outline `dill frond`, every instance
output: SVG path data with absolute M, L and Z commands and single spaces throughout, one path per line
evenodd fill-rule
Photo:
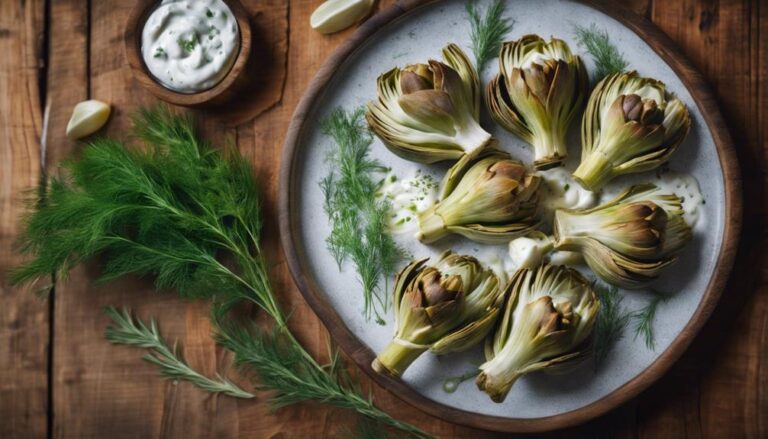
M 670 296 L 662 293 L 657 293 L 645 307 L 632 314 L 635 321 L 634 327 L 636 340 L 639 335 L 643 337 L 646 347 L 650 350 L 655 350 L 655 338 L 653 328 L 653 324 L 658 306 L 662 303 L 667 301 Z
M 471 32 L 472 50 L 475 57 L 478 74 L 481 74 L 487 62 L 498 55 L 502 43 L 505 37 L 512 29 L 514 21 L 504 16 L 505 6 L 502 0 L 494 0 L 486 10 L 485 15 L 481 16 L 474 0 L 470 0 L 465 5 L 471 27 Z
M 387 277 L 393 274 L 399 261 L 403 258 L 404 252 L 395 242 L 390 234 L 387 219 L 391 211 L 389 201 L 377 199 L 376 194 L 380 185 L 375 175 L 386 172 L 387 168 L 368 156 L 373 138 L 363 123 L 364 108 L 349 112 L 339 108 L 331 113 L 322 125 L 323 133 L 334 139 L 334 147 L 328 152 L 329 174 L 319 182 L 324 195 L 324 209 L 332 225 L 332 230 L 326 242 L 341 271 L 344 260 L 351 260 L 355 266 L 363 291 L 364 302 L 363 311 L 367 319 L 375 314 L 377 322 L 384 324 L 381 316 L 388 308 L 387 292 L 379 290 L 378 286 L 382 277 Z
M 616 287 L 603 284 L 594 280 L 593 287 L 600 301 L 600 308 L 594 328 L 593 339 L 595 367 L 599 368 L 617 342 L 623 338 L 625 329 L 632 315 L 623 308 L 621 304 L 623 298 L 619 293 Z
M 595 64 L 596 68 L 594 80 L 598 81 L 608 75 L 623 71 L 628 67 L 628 63 L 621 52 L 611 42 L 607 31 L 600 29 L 593 23 L 589 28 L 578 25 L 574 26 L 577 41 L 580 46 L 584 47 L 591 56 Z
M 166 106 L 139 110 L 134 120 L 135 134 L 147 144 L 145 149 L 127 148 L 123 143 L 108 139 L 96 139 L 86 145 L 78 158 L 65 163 L 65 177 L 54 178 L 41 196 L 46 202 L 36 203 L 25 219 L 19 247 L 31 257 L 12 273 L 14 282 L 30 282 L 54 275 L 61 280 L 76 264 L 99 256 L 102 263 L 101 281 L 109 281 L 130 274 L 152 276 L 158 290 L 174 290 L 184 297 L 209 300 L 221 311 L 243 304 L 255 305 L 275 321 L 271 333 L 262 333 L 214 322 L 220 330 L 217 340 L 234 352 L 239 364 L 253 368 L 263 380 L 262 386 L 276 391 L 277 406 L 309 399 L 352 409 L 365 416 L 424 437 L 428 436 L 417 428 L 393 419 L 362 395 L 353 383 L 343 383 L 337 378 L 340 365 L 323 366 L 317 363 L 287 328 L 287 316 L 278 304 L 261 247 L 262 221 L 257 182 L 251 173 L 250 164 L 234 150 L 218 151 L 199 139 L 191 118 L 172 113 Z M 167 376 L 192 378 L 194 374 L 174 351 L 159 341 L 156 325 L 129 321 L 130 315 L 115 312 L 116 324 L 106 335 L 113 341 L 146 346 L 155 353 L 144 358 L 160 367 Z
M 104 312 L 112 319 L 113 324 L 108 327 L 105 333 L 106 340 L 114 344 L 119 344 L 143 348 L 149 351 L 142 359 L 157 366 L 161 374 L 169 379 L 186 381 L 206 391 L 213 393 L 222 393 L 232 397 L 248 399 L 256 397 L 252 393 L 245 391 L 226 378 L 217 375 L 215 379 L 208 378 L 191 368 L 181 355 L 176 348 L 176 343 L 171 349 L 160 334 L 156 321 L 151 318 L 149 326 L 140 320 L 133 317 L 130 311 L 125 308 L 120 312 L 113 307 L 107 307 Z

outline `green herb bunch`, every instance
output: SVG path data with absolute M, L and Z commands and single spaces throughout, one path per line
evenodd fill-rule
M 324 208 L 333 228 L 327 239 L 328 248 L 341 270 L 344 262 L 350 259 L 355 266 L 363 288 L 364 304 L 364 315 L 368 318 L 375 314 L 378 323 L 384 324 L 381 314 L 388 309 L 387 292 L 378 288 L 380 280 L 393 274 L 404 253 L 389 233 L 388 219 L 391 211 L 390 203 L 377 197 L 381 179 L 374 178 L 378 174 L 384 173 L 389 170 L 369 156 L 372 138 L 363 121 L 364 107 L 349 113 L 339 108 L 331 113 L 322 125 L 323 133 L 334 140 L 334 146 L 328 154 L 328 160 L 331 164 L 329 174 L 321 180 L 320 185 L 324 195 Z
M 474 0 L 466 2 L 466 9 L 469 19 L 471 27 L 471 33 L 472 49 L 475 57 L 477 72 L 481 74 L 487 62 L 494 57 L 498 55 L 501 45 L 507 33 L 512 30 L 513 22 L 504 16 L 505 8 L 504 3 L 500 0 L 493 0 L 482 17 L 476 5 Z
M 671 298 L 671 294 L 653 291 L 654 295 L 646 306 L 635 312 L 631 315 L 635 320 L 634 328 L 635 332 L 635 339 L 642 335 L 646 346 L 650 350 L 655 350 L 655 337 L 653 327 L 653 322 L 655 318 L 658 306 L 662 303 L 666 302 Z
M 628 312 L 622 305 L 623 298 L 619 293 L 616 287 L 593 281 L 592 286 L 597 295 L 601 305 L 595 325 L 593 337 L 593 347 L 595 367 L 599 368 L 617 342 L 623 338 L 625 329 L 629 321 L 632 317 L 632 313 Z
M 338 361 L 322 366 L 303 348 L 287 327 L 287 316 L 280 307 L 268 276 L 260 241 L 262 224 L 257 185 L 248 162 L 234 150 L 219 152 L 198 138 L 192 119 L 174 114 L 165 107 L 139 110 L 134 119 L 135 135 L 146 143 L 146 149 L 127 148 L 123 143 L 107 139 L 95 139 L 85 147 L 78 158 L 64 163 L 65 177 L 53 179 L 26 218 L 20 246 L 32 258 L 13 273 L 14 282 L 26 282 L 54 275 L 62 279 L 78 263 L 100 256 L 102 267 L 100 279 L 105 282 L 129 274 L 152 276 L 158 290 L 175 290 L 185 297 L 211 300 L 214 304 L 213 318 L 217 341 L 234 353 L 237 364 L 256 373 L 262 388 L 276 391 L 273 400 L 280 407 L 309 399 L 351 409 L 381 423 L 420 436 L 427 435 L 413 426 L 397 421 L 379 409 L 349 380 L 340 378 Z M 157 335 L 152 325 L 128 324 L 128 317 L 119 315 L 109 339 L 147 347 L 153 351 L 162 372 L 173 377 L 175 372 L 163 368 L 180 366 L 175 353 L 156 340 L 139 340 Z M 251 324 L 237 323 L 227 315 L 230 308 L 247 303 L 255 305 L 275 321 L 270 330 L 257 329 Z
M 596 66 L 596 69 L 593 80 L 598 81 L 611 74 L 624 71 L 627 67 L 628 63 L 621 52 L 611 43 L 610 38 L 607 32 L 598 28 L 594 23 L 589 28 L 577 25 L 575 27 L 576 39 L 580 46 L 584 47 L 591 56 Z

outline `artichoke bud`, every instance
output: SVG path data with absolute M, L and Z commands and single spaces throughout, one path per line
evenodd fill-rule
M 371 129 L 393 153 L 408 160 L 424 163 L 432 163 L 445 160 L 457 160 L 465 154 L 481 149 L 490 139 L 491 135 L 479 126 L 479 79 L 475 70 L 464 53 L 456 45 L 450 44 L 443 49 L 445 63 L 432 60 L 427 64 L 413 64 L 402 69 L 395 68 L 379 76 L 377 81 L 378 101 L 368 103 L 366 119 Z
M 486 340 L 486 362 L 479 367 L 481 371 L 476 381 L 479 388 L 487 393 L 496 402 L 502 402 L 519 376 L 533 371 L 551 369 L 583 357 L 588 353 L 590 345 L 589 341 L 600 304 L 588 281 L 576 271 L 570 268 L 546 264 L 534 269 L 519 269 L 510 281 L 510 289 L 493 337 Z
M 582 158 L 579 166 L 574 173 L 574 178 L 587 189 L 597 191 L 616 176 L 652 170 L 668 160 L 690 130 L 690 118 L 687 108 L 678 98 L 667 92 L 665 85 L 661 82 L 653 79 L 640 77 L 636 72 L 612 74 L 601 81 L 590 96 L 582 123 Z
M 401 89 L 404 94 L 408 94 L 415 91 L 431 89 L 434 87 L 433 82 L 433 74 L 428 65 L 422 64 L 415 64 L 404 67 L 401 77 Z
M 643 100 L 640 96 L 633 94 L 622 96 L 617 101 L 623 110 L 625 121 L 632 121 L 640 123 L 641 125 L 655 127 L 662 124 L 664 116 L 663 111 L 660 111 L 655 101 L 650 99 Z
M 394 302 L 396 321 L 395 337 L 374 360 L 372 367 L 377 372 L 400 376 L 416 358 L 428 349 L 437 354 L 459 351 L 466 349 L 482 340 L 489 332 L 496 320 L 504 290 L 500 287 L 498 279 L 492 271 L 485 268 L 473 257 L 457 255 L 449 251 L 442 254 L 434 266 L 426 266 L 426 259 L 412 262 L 398 274 L 394 288 Z
M 500 73 L 488 84 L 486 98 L 491 116 L 507 130 L 517 135 L 534 147 L 535 167 L 541 169 L 559 166 L 567 156 L 566 133 L 569 125 L 580 109 L 588 92 L 588 79 L 584 65 L 580 58 L 572 53 L 565 42 L 554 38 L 549 42 L 536 35 L 526 35 L 517 41 L 504 43 L 499 55 Z
M 493 148 L 488 148 L 476 156 L 467 156 L 455 164 L 448 172 L 443 182 L 443 187 L 440 199 L 436 204 L 419 215 L 419 231 L 416 238 L 426 243 L 433 242 L 450 233 L 460 234 L 474 241 L 485 243 L 504 243 L 532 229 L 538 222 L 536 215 L 540 177 L 528 172 L 522 164 L 511 159 L 509 155 Z
M 691 229 L 683 219 L 680 199 L 672 194 L 665 194 L 653 185 L 638 185 L 629 189 L 610 202 L 592 209 L 580 211 L 564 209 L 556 210 L 554 229 L 554 249 L 581 252 L 590 268 L 600 277 L 608 283 L 626 288 L 640 288 L 657 277 L 661 269 L 674 262 L 678 253 L 691 238 Z

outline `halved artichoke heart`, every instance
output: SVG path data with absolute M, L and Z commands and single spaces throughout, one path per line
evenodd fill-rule
M 416 260 L 404 268 L 396 278 L 393 294 L 396 331 L 393 339 L 371 364 L 376 372 L 401 376 L 413 361 L 427 350 L 440 354 L 464 350 L 478 343 L 486 337 L 496 320 L 501 302 L 505 293 L 496 275 L 490 270 L 485 268 L 473 257 L 459 255 L 447 250 L 438 259 L 434 265 L 426 265 L 427 259 Z
M 631 289 L 640 288 L 657 278 L 661 270 L 674 262 L 682 249 L 692 238 L 691 229 L 683 219 L 682 200 L 674 194 L 665 193 L 653 184 L 633 186 L 611 201 L 595 208 L 581 211 L 562 209 L 556 210 L 554 229 L 554 249 L 580 252 L 591 269 L 603 280 L 613 285 Z
M 479 388 L 484 391 L 496 402 L 502 402 L 518 378 L 527 373 L 562 366 L 584 357 L 590 352 L 592 331 L 600 306 L 600 302 L 588 281 L 574 269 L 563 266 L 545 264 L 533 269 L 522 269 L 517 271 L 510 281 L 509 294 L 503 307 L 502 316 L 495 327 L 493 336 L 486 339 L 485 352 L 487 361 L 481 366 L 476 382 Z
M 568 127 L 580 109 L 588 93 L 588 77 L 582 60 L 572 53 L 564 41 L 553 38 L 548 42 L 536 35 L 525 35 L 520 40 L 504 43 L 499 54 L 500 73 L 487 85 L 486 99 L 489 110 L 494 119 L 507 130 L 517 135 L 534 147 L 535 158 L 534 165 L 538 170 L 559 166 L 567 155 L 566 135 Z
M 419 231 L 416 238 L 426 243 L 433 242 L 450 233 L 462 235 L 474 241 L 485 243 L 507 243 L 513 238 L 532 230 L 538 223 L 536 215 L 540 177 L 527 171 L 521 163 L 511 159 L 509 154 L 492 147 L 488 147 L 478 154 L 464 157 L 451 168 L 445 176 L 439 201 L 432 207 L 419 215 Z
M 457 160 L 465 154 L 481 149 L 492 137 L 479 125 L 480 95 L 480 84 L 476 70 L 458 46 L 450 44 L 442 50 L 445 63 L 431 60 L 426 64 L 409 65 L 403 69 L 395 68 L 383 74 L 377 79 L 378 101 L 367 103 L 366 119 L 371 129 L 393 153 L 405 159 L 422 163 L 432 163 L 448 160 Z
M 691 123 L 688 108 L 676 97 L 668 93 L 663 82 L 654 79 L 641 77 L 635 72 L 611 74 L 600 82 L 590 96 L 582 123 L 582 161 L 572 176 L 585 188 L 596 192 L 616 176 L 647 171 L 656 168 L 668 160 L 689 132 Z

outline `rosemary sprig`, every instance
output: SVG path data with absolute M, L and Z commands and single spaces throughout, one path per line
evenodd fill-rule
M 595 367 L 599 368 L 617 342 L 623 338 L 624 330 L 633 314 L 624 309 L 621 304 L 623 298 L 619 293 L 616 287 L 603 284 L 594 280 L 593 287 L 600 301 L 601 306 L 596 321 L 593 335 L 594 341 L 594 351 Z
M 334 146 L 328 154 L 330 169 L 329 174 L 319 182 L 325 198 L 324 209 L 331 222 L 332 230 L 326 241 L 341 271 L 343 262 L 349 259 L 355 265 L 363 290 L 364 304 L 363 311 L 367 319 L 374 315 L 378 323 L 385 324 L 381 316 L 388 308 L 387 292 L 378 288 L 380 278 L 391 276 L 404 253 L 391 237 L 387 221 L 390 211 L 390 203 L 386 200 L 377 199 L 376 194 L 379 188 L 379 179 L 374 178 L 375 174 L 387 172 L 387 168 L 368 156 L 372 139 L 362 120 L 365 109 L 361 108 L 349 113 L 338 107 L 323 123 L 323 133 L 334 139 Z
M 221 331 L 216 338 L 233 351 L 240 364 L 252 367 L 265 381 L 264 386 L 275 389 L 277 402 L 292 403 L 308 398 L 355 410 L 361 414 L 423 437 L 428 436 L 415 427 L 394 420 L 358 393 L 356 387 L 334 380 L 334 372 L 316 362 L 287 328 L 287 317 L 278 304 L 269 277 L 260 242 L 262 225 L 257 185 L 248 162 L 235 151 L 218 152 L 198 138 L 192 121 L 189 117 L 175 115 L 167 107 L 140 110 L 134 121 L 136 135 L 146 143 L 147 149 L 131 149 L 119 142 L 107 139 L 95 139 L 82 150 L 79 157 L 64 164 L 67 177 L 53 179 L 43 195 L 46 203 L 37 203 L 26 218 L 20 248 L 32 257 L 12 274 L 15 282 L 32 281 L 55 274 L 62 279 L 75 264 L 101 255 L 103 267 L 100 278 L 104 281 L 132 274 L 153 276 L 157 289 L 178 291 L 182 296 L 209 300 L 226 309 L 245 303 L 254 304 L 275 321 L 271 331 L 255 334 L 247 329 L 223 325 L 221 319 L 214 322 Z M 288 356 L 278 356 L 283 348 Z
M 217 375 L 215 379 L 208 378 L 191 368 L 178 351 L 175 344 L 170 348 L 160 334 L 156 321 L 151 318 L 149 327 L 139 319 L 133 317 L 130 311 L 125 308 L 120 311 L 110 306 L 105 309 L 105 313 L 112 319 L 113 324 L 108 327 L 105 333 L 106 339 L 112 343 L 144 348 L 150 351 L 143 356 L 144 360 L 158 366 L 160 373 L 169 379 L 187 381 L 206 391 L 214 393 L 221 393 L 234 397 L 248 399 L 256 397 L 252 393 L 245 391 L 228 379 Z
M 593 23 L 589 28 L 578 25 L 574 26 L 577 40 L 580 46 L 584 47 L 591 56 L 596 66 L 594 79 L 598 81 L 606 76 L 610 74 L 621 72 L 628 67 L 628 63 L 621 52 L 611 42 L 607 31 L 600 29 Z
M 316 401 L 356 411 L 381 424 L 394 427 L 417 437 L 429 437 L 426 433 L 411 425 L 394 419 L 376 407 L 370 396 L 364 398 L 362 389 L 346 374 L 337 352 L 332 353 L 329 365 L 319 366 L 286 331 L 265 332 L 254 325 L 234 325 L 226 322 L 226 307 L 214 307 L 213 321 L 216 327 L 216 338 L 218 343 L 235 353 L 235 363 L 244 368 L 254 370 L 259 378 L 260 390 L 277 390 L 270 400 L 276 409 L 305 401 Z
M 646 306 L 637 311 L 632 315 L 635 320 L 634 328 L 635 332 L 635 339 L 640 336 L 643 337 L 646 347 L 650 350 L 655 350 L 655 338 L 653 328 L 653 324 L 658 306 L 662 303 L 667 301 L 671 297 L 667 294 L 657 293 Z
M 474 0 L 471 0 L 466 3 L 466 9 L 471 27 L 471 32 L 472 50 L 475 57 L 477 70 L 479 74 L 481 74 L 487 62 L 498 55 L 502 43 L 506 35 L 513 27 L 514 21 L 504 16 L 505 6 L 502 0 L 494 0 L 486 10 L 485 15 L 481 16 Z

